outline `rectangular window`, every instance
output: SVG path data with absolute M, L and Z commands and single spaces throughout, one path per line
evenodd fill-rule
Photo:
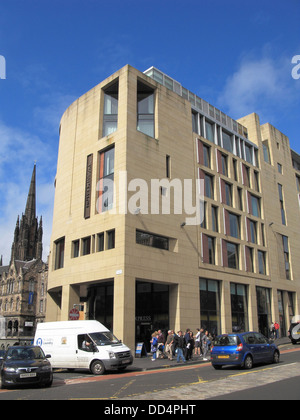
M 266 140 L 264 141 L 263 142 L 263 149 L 264 161 L 268 163 L 271 163 L 270 156 L 268 141 Z
M 231 153 L 233 153 L 233 136 L 230 135 L 223 130 L 222 130 L 223 148 L 230 152 Z
M 64 258 L 65 242 L 65 238 L 62 238 L 54 242 L 55 248 L 55 261 L 54 270 L 59 269 L 64 267 Z
M 136 230 L 136 243 L 139 244 L 151 247 L 167 250 L 169 250 L 169 238 L 154 234 L 147 232 Z
M 171 157 L 168 155 L 166 155 L 166 178 L 170 178 L 171 176 Z
M 252 154 L 253 148 L 245 143 L 245 149 L 246 161 L 249 163 L 253 164 L 253 152 Z
M 286 225 L 286 219 L 284 205 L 283 192 L 283 188 L 281 184 L 278 184 L 279 199 L 280 203 L 281 218 L 283 226 L 284 225 Z
M 238 198 L 238 209 L 242 211 L 243 211 L 243 192 L 242 188 L 237 187 L 239 188 L 237 188 Z
M 91 237 L 89 236 L 90 237 L 83 238 L 82 241 L 82 253 L 83 257 L 85 255 L 89 255 L 91 252 Z
M 208 263 L 214 265 L 215 263 L 215 238 L 213 237 L 208 236 L 207 238 L 208 244 Z
M 227 205 L 232 207 L 232 185 L 227 183 L 225 183 L 225 204 L 227 204 Z
M 204 144 L 203 145 L 203 165 L 209 168 L 211 168 L 210 147 Z
M 103 233 L 98 233 L 97 236 L 97 252 L 101 252 L 104 251 L 104 233 L 102 232 Z
M 257 223 L 249 219 L 248 220 L 249 225 L 248 240 L 251 242 L 255 244 L 257 244 Z
M 138 81 L 137 86 L 137 130 L 142 132 L 150 137 L 154 137 L 154 90 L 146 85 Z
M 78 240 L 76 240 L 72 242 L 72 258 L 77 258 L 79 255 L 79 247 L 80 241 Z
M 211 209 L 212 225 L 212 229 L 214 232 L 218 232 L 219 231 L 218 222 L 218 207 L 212 206 Z
M 230 242 L 226 242 L 227 256 L 227 265 L 229 268 L 238 269 L 239 269 L 239 262 L 238 249 L 238 245 Z
M 256 217 L 260 217 L 261 213 L 260 206 L 260 199 L 257 197 L 251 194 L 251 210 L 252 208 L 251 214 Z
M 214 143 L 215 136 L 214 135 L 214 124 L 206 120 L 205 123 L 205 138 L 210 141 Z
M 240 284 L 234 283 L 230 283 L 231 301 L 232 326 L 232 331 L 239 332 L 248 331 L 249 327 L 248 318 L 248 313 L 247 290 L 247 286 Z
M 115 231 L 114 229 L 107 232 L 107 247 L 108 251 L 110 249 L 114 249 L 115 247 Z
M 289 248 L 289 242 L 288 237 L 284 236 L 282 236 L 283 245 L 283 249 L 285 266 L 286 279 L 291 279 L 290 268 Z
M 200 294 L 200 325 L 205 329 L 216 335 L 220 333 L 221 329 L 220 308 L 220 290 L 218 281 L 199 278 Z
M 103 134 L 102 132 L 103 137 L 109 135 L 117 130 L 118 110 L 118 81 L 104 91 L 104 101 L 103 124 Z
M 229 213 L 229 221 L 230 233 L 229 231 L 230 236 L 234 237 L 238 239 L 240 238 L 240 218 L 238 215 L 231 213 Z
M 249 272 L 254 272 L 253 259 L 253 248 L 247 247 L 246 245 L 245 249 L 246 265 L 246 271 Z
M 265 252 L 261 251 L 258 251 L 258 260 L 259 270 L 259 274 L 266 275 L 266 256 Z
M 96 211 L 99 213 L 110 210 L 113 206 L 114 182 L 114 147 L 99 153 L 99 178 L 97 186 L 97 190 L 99 195 L 97 201 L 96 207 Z
M 205 183 L 205 196 L 209 198 L 214 198 L 213 178 L 213 176 L 206 174 L 204 179 Z
M 226 155 L 222 154 L 221 156 L 222 170 L 222 174 L 226 176 L 228 176 L 228 161 L 227 163 L 228 157 Z

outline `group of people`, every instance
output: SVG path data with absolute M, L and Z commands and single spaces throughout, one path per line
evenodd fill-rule
M 176 334 L 172 329 L 168 331 L 167 337 L 165 337 L 161 330 L 155 331 L 152 335 L 151 343 L 152 361 L 154 361 L 158 358 L 168 358 L 170 361 L 177 357 L 177 364 L 181 361 L 185 362 L 190 360 L 195 356 L 203 356 L 203 361 L 208 360 L 208 355 L 210 348 L 212 338 L 208 332 L 202 328 L 201 329 L 197 328 L 196 336 L 190 329 L 186 329 L 184 334 L 180 329 Z

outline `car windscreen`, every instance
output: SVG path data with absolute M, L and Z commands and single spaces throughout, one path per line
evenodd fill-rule
M 41 360 L 45 358 L 45 356 L 41 348 L 37 347 L 34 347 L 30 348 L 9 348 L 6 355 L 6 359 L 9 360 Z
M 118 344 L 121 342 L 109 331 L 107 332 L 102 332 L 90 333 L 89 335 L 97 346 L 109 345 L 114 344 Z
M 213 346 L 236 346 L 241 343 L 240 342 L 239 337 L 235 335 L 231 336 L 220 336 L 216 337 L 213 344 L 215 345 Z

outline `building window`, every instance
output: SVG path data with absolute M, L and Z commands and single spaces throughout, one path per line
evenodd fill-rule
M 251 194 L 250 195 L 250 213 L 254 216 L 259 218 L 261 214 L 260 203 L 260 198 L 257 197 Z
M 240 238 L 240 218 L 238 215 L 231 213 L 228 212 L 229 216 L 229 235 L 235 238 Z
M 212 225 L 212 229 L 214 232 L 218 232 L 219 231 L 218 222 L 218 207 L 212 206 L 211 209 Z
M 283 226 L 284 225 L 286 225 L 286 219 L 284 207 L 283 190 L 283 188 L 281 184 L 278 184 L 279 199 L 280 203 L 281 218 Z
M 248 331 L 249 327 L 248 326 L 248 313 L 247 290 L 247 286 L 240 284 L 232 283 L 230 284 L 231 300 L 232 328 L 232 331 L 239 332 Z
M 89 255 L 91 252 L 91 238 L 90 236 L 82 239 L 82 255 Z
M 248 238 L 249 242 L 251 242 L 255 244 L 257 244 L 257 223 L 249 219 L 247 219 L 247 220 L 249 224 Z
M 55 248 L 55 262 L 54 267 L 55 271 L 57 269 L 63 268 L 64 264 L 64 256 L 65 242 L 65 238 L 62 238 L 54 242 Z
M 238 245 L 230 242 L 224 241 L 223 246 L 225 245 L 225 253 L 223 253 L 223 258 L 225 258 L 224 265 L 228 267 L 229 268 L 235 269 L 239 269 L 239 254 L 238 256 L 239 249 Z
M 108 251 L 110 249 L 114 249 L 115 247 L 115 231 L 114 229 L 107 232 L 107 247 Z
M 247 247 L 246 245 L 245 249 L 246 267 L 246 271 L 249 272 L 254 272 L 253 259 L 253 248 Z
M 113 206 L 114 182 L 114 147 L 111 148 L 99 153 L 99 179 L 97 185 L 97 190 L 99 195 L 97 200 L 96 207 L 96 212 L 101 213 L 110 210 Z
M 203 165 L 209 168 L 211 168 L 210 147 L 204 144 L 203 145 Z
M 151 247 L 167 250 L 169 250 L 169 238 L 154 234 L 138 230 L 136 230 L 136 243 L 139 244 Z
M 258 251 L 258 260 L 259 270 L 259 274 L 264 275 L 266 275 L 266 256 L 265 252 L 261 251 Z
M 77 258 L 79 255 L 79 247 L 80 241 L 78 240 L 76 240 L 72 242 L 72 258 Z
M 233 153 L 233 136 L 230 135 L 223 130 L 222 130 L 223 148 L 230 152 L 231 153 Z
M 214 280 L 200 279 L 199 284 L 200 282 L 200 320 L 201 326 L 204 330 L 208 330 L 212 335 L 217 335 L 220 331 L 221 326 L 220 317 L 220 297 L 219 282 Z
M 243 192 L 242 188 L 237 187 L 239 188 L 237 188 L 238 198 L 238 209 L 242 211 L 243 211 Z
M 118 81 L 104 91 L 104 102 L 103 125 L 103 137 L 109 135 L 117 130 L 118 110 Z
M 205 196 L 209 198 L 214 198 L 213 178 L 213 176 L 206 174 L 205 175 L 204 179 L 205 183 Z
M 225 204 L 232 207 L 232 185 L 227 183 L 225 183 Z
M 268 141 L 266 140 L 264 141 L 263 142 L 263 149 L 264 161 L 268 163 L 271 163 L 270 156 Z
M 223 175 L 228 176 L 228 159 L 227 155 L 221 154 L 222 173 Z
M 104 251 L 104 234 L 103 232 L 98 234 L 97 235 L 97 252 L 101 252 Z
M 149 136 L 154 137 L 154 90 L 146 85 L 138 81 L 137 86 L 137 130 L 140 131 Z
M 214 124 L 206 120 L 205 121 L 205 138 L 210 141 L 214 143 L 215 139 L 214 132 Z
M 291 279 L 290 269 L 290 265 L 289 248 L 289 244 L 288 237 L 284 236 L 282 236 L 283 246 L 284 259 L 285 267 L 286 279 Z
M 168 155 L 166 155 L 166 178 L 171 178 L 171 157 Z

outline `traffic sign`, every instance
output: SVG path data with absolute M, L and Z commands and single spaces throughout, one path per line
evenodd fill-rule
M 72 320 L 78 320 L 79 318 L 79 313 L 78 309 L 74 308 L 72 308 L 69 313 L 69 319 Z

